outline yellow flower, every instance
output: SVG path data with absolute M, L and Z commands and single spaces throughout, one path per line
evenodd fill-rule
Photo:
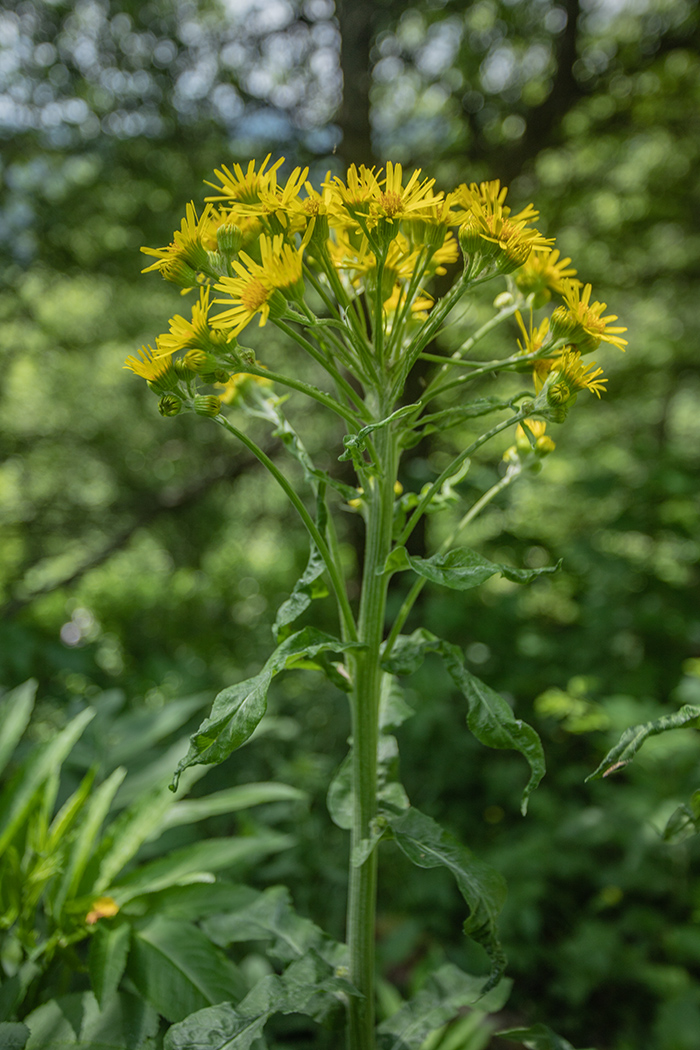
M 207 316 L 210 308 L 210 287 L 200 289 L 200 298 L 198 303 L 193 304 L 191 321 L 179 315 L 170 319 L 170 329 L 169 334 L 157 337 L 157 356 L 171 355 L 177 351 L 191 348 L 204 350 L 208 350 L 220 343 L 219 337 L 210 331 L 207 320 Z
M 537 219 L 539 214 L 531 204 L 515 215 L 511 214 L 512 209 L 504 204 L 507 188 L 501 188 L 499 180 L 460 187 L 457 192 L 458 203 L 462 205 L 464 218 L 460 230 L 460 241 L 466 254 L 478 253 L 485 257 L 496 257 L 500 271 L 506 273 L 511 272 L 524 264 L 533 250 L 548 251 L 554 239 L 547 239 L 528 224 Z
M 572 262 L 570 258 L 560 259 L 560 252 L 556 249 L 549 252 L 533 251 L 525 263 L 516 274 L 515 279 L 516 285 L 525 296 L 534 293 L 535 297 L 534 305 L 537 309 L 550 301 L 552 292 L 562 293 L 564 289 L 564 279 L 575 277 L 577 271 L 568 265 Z
M 348 169 L 345 183 L 338 175 L 331 182 L 327 181 L 323 186 L 332 190 L 333 213 L 341 225 L 362 215 L 371 229 L 383 221 L 388 225 L 390 234 L 395 235 L 394 224 L 408 218 L 416 218 L 424 213 L 429 214 L 431 209 L 442 201 L 442 194 L 436 196 L 431 191 L 435 181 L 431 178 L 420 179 L 421 169 L 413 170 L 404 187 L 402 165 L 388 162 L 384 176 L 381 169 L 377 172 L 362 165 L 358 170 L 354 164 Z
M 164 390 L 168 389 L 175 385 L 177 378 L 172 371 L 170 359 L 158 354 L 150 346 L 143 346 L 139 352 L 139 357 L 128 356 L 123 367 L 129 369 L 149 382 Z
M 573 400 L 580 390 L 586 389 L 594 393 L 598 398 L 605 389 L 606 379 L 599 378 L 603 373 L 603 368 L 595 368 L 595 361 L 585 365 L 581 362 L 581 355 L 578 351 L 567 349 L 560 357 L 551 363 L 552 383 L 547 392 L 547 398 L 551 405 L 564 404 Z
M 112 897 L 99 897 L 93 903 L 91 909 L 86 916 L 85 921 L 88 925 L 93 925 L 101 918 L 111 918 L 119 912 L 119 907 Z
M 575 345 L 582 354 L 596 349 L 602 341 L 609 343 L 623 351 L 628 342 L 620 336 L 628 329 L 622 326 L 610 327 L 610 323 L 618 319 L 616 315 L 601 316 L 606 307 L 605 303 L 596 302 L 590 303 L 592 288 L 591 284 L 586 284 L 581 294 L 579 281 L 565 280 L 562 293 L 565 305 L 557 307 L 553 312 L 551 319 L 552 334 L 557 338 L 563 338 Z
M 271 239 L 261 234 L 260 241 L 261 263 L 258 263 L 244 252 L 240 252 L 240 261 L 233 260 L 232 265 L 238 277 L 222 277 L 215 286 L 216 290 L 226 293 L 231 298 L 213 300 L 218 304 L 227 304 L 233 299 L 234 305 L 212 319 L 212 328 L 229 328 L 234 336 L 244 329 L 256 313 L 260 313 L 260 327 L 264 326 L 270 314 L 271 298 L 276 291 L 291 299 L 303 291 L 302 274 L 302 259 L 304 246 L 297 248 L 284 242 L 282 235 L 278 235 Z
M 194 204 L 190 203 L 186 207 L 186 215 L 181 224 L 180 230 L 174 233 L 172 242 L 168 247 L 156 249 L 141 247 L 143 253 L 155 257 L 157 261 L 142 270 L 143 274 L 157 269 L 164 278 L 184 287 L 194 285 L 197 271 L 209 272 L 209 258 L 203 240 L 211 237 L 212 208 L 208 204 L 199 219 Z
M 545 455 L 555 450 L 555 442 L 546 433 L 546 422 L 539 420 L 528 419 L 524 421 L 534 441 L 534 451 L 540 455 Z M 516 447 L 519 452 L 526 453 L 532 449 L 528 435 L 524 427 L 518 423 L 516 430 Z
M 217 186 L 213 183 L 204 183 L 221 192 L 216 196 L 207 199 L 212 201 L 221 200 L 231 200 L 243 205 L 257 205 L 260 200 L 261 191 L 267 189 L 274 179 L 276 183 L 276 173 L 278 169 L 284 162 L 284 158 L 278 159 L 269 170 L 265 170 L 272 154 L 268 154 L 256 172 L 255 168 L 256 164 L 255 160 L 250 161 L 245 172 L 239 164 L 234 164 L 232 171 L 223 164 L 220 170 L 216 169 L 214 173 L 221 185 Z
M 523 342 L 517 340 L 520 353 L 525 354 L 537 353 L 541 350 L 547 339 L 549 332 L 549 319 L 545 317 L 538 327 L 533 327 L 532 316 L 530 319 L 530 326 L 529 331 L 526 329 L 520 311 L 516 311 L 515 316 L 523 336 Z

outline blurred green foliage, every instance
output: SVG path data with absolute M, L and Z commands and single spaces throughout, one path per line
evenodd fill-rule
M 563 558 L 563 570 L 521 589 L 500 579 L 457 598 L 426 589 L 416 620 L 464 648 L 473 668 L 508 697 L 545 737 L 549 771 L 525 821 L 516 814 L 522 771 L 510 758 L 478 750 L 463 731 L 463 706 L 432 664 L 410 683 L 416 714 L 400 731 L 404 778 L 411 797 L 504 872 L 511 890 L 502 928 L 515 982 L 509 1021 L 545 1020 L 573 1042 L 606 1050 L 695 1050 L 700 1019 L 700 890 L 697 839 L 668 844 L 660 837 L 668 816 L 698 788 L 698 744 L 691 730 L 662 738 L 618 778 L 583 784 L 623 728 L 699 700 L 700 613 L 698 607 L 700 404 L 698 277 L 700 270 L 700 72 L 697 3 L 686 0 L 578 4 L 495 0 L 399 5 L 377 5 L 373 49 L 372 113 L 376 154 L 423 167 L 445 184 L 485 177 L 507 177 L 516 202 L 536 201 L 544 229 L 628 328 L 629 352 L 607 359 L 608 391 L 600 403 L 580 404 L 556 433 L 557 449 L 538 477 L 525 478 L 473 526 L 468 542 L 494 560 L 537 567 Z M 134 710 L 157 712 L 182 696 L 254 674 L 269 651 L 269 626 L 306 560 L 305 539 L 282 500 L 243 453 L 189 418 L 160 419 L 151 396 L 120 365 L 180 303 L 176 291 L 140 273 L 139 245 L 162 245 L 214 165 L 285 150 L 323 172 L 341 162 L 329 152 L 341 136 L 333 118 L 340 94 L 338 29 L 328 0 L 211 5 L 180 2 L 46 3 L 24 0 L 0 13 L 3 267 L 0 420 L 4 457 L 0 469 L 0 679 L 9 689 L 32 675 L 40 680 L 44 725 L 63 725 L 71 706 L 119 685 Z M 215 785 L 278 778 L 310 792 L 316 802 L 296 827 L 300 846 L 274 858 L 265 874 L 291 885 L 299 909 L 341 937 L 345 856 L 322 802 L 349 732 L 342 698 L 309 675 L 282 676 L 270 699 L 277 728 L 209 777 Z M 381 943 L 386 973 L 406 991 L 429 961 L 444 955 L 466 963 L 454 891 L 438 872 L 414 873 L 387 849 Z M 416 448 L 404 486 L 419 489 L 444 453 L 436 440 Z M 304 440 L 320 455 L 338 442 L 331 422 L 305 419 Z M 460 487 L 466 499 L 494 470 L 477 460 Z M 441 516 L 430 523 L 425 543 L 431 551 L 450 526 Z M 344 540 L 349 561 L 356 557 L 356 519 L 349 512 Z M 265 330 L 266 355 L 286 353 Z M 462 445 L 467 430 L 439 439 Z

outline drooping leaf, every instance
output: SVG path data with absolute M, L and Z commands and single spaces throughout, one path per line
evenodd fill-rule
M 100 920 L 91 939 L 88 964 L 91 987 L 101 1009 L 116 991 L 125 969 L 131 935 L 131 925 L 124 923 L 114 925 Z
M 213 873 L 256 863 L 269 854 L 291 847 L 295 841 L 292 837 L 272 832 L 266 832 L 247 837 L 212 839 L 197 842 L 144 865 L 109 887 L 109 892 L 120 906 L 136 897 L 157 892 L 172 886 L 183 885 L 197 881 L 213 881 Z
M 404 547 L 397 547 L 390 554 L 384 567 L 384 572 L 393 572 L 412 569 L 420 576 L 436 584 L 457 590 L 468 590 L 478 586 L 497 573 L 514 582 L 526 583 L 542 575 L 550 575 L 559 569 L 560 563 L 554 566 L 531 569 L 519 569 L 509 566 L 492 562 L 470 548 L 460 547 L 443 554 L 437 554 L 427 559 L 409 555 Z
M 599 779 L 621 769 L 632 761 L 646 739 L 674 729 L 690 726 L 700 729 L 700 707 L 686 704 L 673 714 L 663 716 L 658 719 L 626 729 L 617 744 L 611 749 L 593 773 L 588 776 L 585 780 Z
M 357 994 L 349 982 L 334 975 L 333 970 L 315 952 L 309 952 L 306 956 L 293 962 L 281 976 L 271 975 L 264 977 L 236 1007 L 226 1004 L 199 1011 L 169 1029 L 164 1041 L 164 1050 L 248 1050 L 260 1035 L 268 1019 L 275 1013 L 301 1013 L 320 1020 L 346 1000 L 348 995 Z
M 347 948 L 332 939 L 309 919 L 301 916 L 294 910 L 289 891 L 286 887 L 278 886 L 263 891 L 253 903 L 247 902 L 240 910 L 212 917 L 204 922 L 202 927 L 212 941 L 224 947 L 243 941 L 260 941 L 271 942 L 267 950 L 269 955 L 278 962 L 287 963 L 302 957 L 312 949 L 331 966 L 341 966 L 347 964 Z
M 24 1019 L 31 1034 L 24 1050 L 140 1050 L 149 1038 L 155 1036 L 158 1026 L 158 1015 L 148 1004 L 131 993 L 119 993 L 111 998 L 101 1010 L 94 995 L 90 992 L 70 994 L 51 1000 L 36 1009 Z
M 30 755 L 10 781 L 0 800 L 0 856 L 24 821 L 29 811 L 40 796 L 45 781 L 58 770 L 94 714 L 92 710 L 86 709 L 77 716 L 60 732 L 53 738 L 35 748 Z
M 246 989 L 245 983 L 236 966 L 211 941 L 198 927 L 191 923 L 161 917 L 157 917 L 141 930 L 135 931 L 127 968 L 129 976 L 143 997 L 167 1020 L 176 1023 L 197 1010 L 226 1001 L 238 1001 L 244 996 Z
M 529 797 L 545 773 L 544 754 L 539 736 L 531 726 L 514 716 L 509 704 L 496 692 L 466 669 L 461 652 L 458 647 L 442 640 L 423 629 L 419 629 L 410 636 L 400 636 L 384 665 L 387 670 L 397 674 L 408 674 L 417 670 L 427 652 L 435 652 L 441 656 L 453 681 L 468 701 L 467 725 L 481 743 L 492 748 L 518 750 L 530 764 L 531 774 L 523 794 L 521 809 L 525 814 Z
M 0 1022 L 0 1046 L 5 1050 L 23 1050 L 29 1037 L 30 1033 L 29 1029 L 23 1023 Z
M 0 736 L 0 774 L 3 771 L 13 753 L 29 722 L 33 708 L 38 684 L 36 680 L 29 680 L 4 695 L 0 703 L 0 725 L 2 729 Z
M 474 857 L 470 851 L 431 818 L 412 807 L 399 814 L 388 812 L 385 815 L 399 849 L 417 866 L 423 868 L 445 867 L 451 872 L 470 910 L 470 914 L 463 927 L 466 934 L 483 945 L 491 960 L 491 974 L 483 991 L 493 988 L 501 978 L 506 962 L 497 934 L 497 917 L 506 899 L 506 881 L 497 871 Z
M 571 1043 L 559 1036 L 546 1026 L 540 1023 L 527 1028 L 516 1028 L 497 1032 L 498 1037 L 515 1041 L 519 1041 L 529 1050 L 575 1050 Z
M 216 696 L 210 715 L 191 738 L 189 751 L 179 764 L 172 781 L 175 788 L 184 769 L 196 764 L 218 764 L 249 739 L 266 711 L 268 690 L 273 677 L 296 660 L 313 659 L 319 655 L 331 651 L 340 653 L 357 648 L 358 643 L 344 643 L 313 628 L 307 627 L 290 636 L 278 646 L 261 671 L 252 678 L 225 689 Z
M 507 1000 L 510 989 L 510 982 L 505 980 L 487 994 L 483 995 L 483 978 L 478 978 L 464 973 L 452 964 L 446 964 L 432 974 L 415 997 L 406 1003 L 377 1029 L 377 1050 L 418 1050 L 432 1033 L 454 1018 L 460 1009 L 478 1004 L 481 1011 L 495 1011 L 501 1009 Z

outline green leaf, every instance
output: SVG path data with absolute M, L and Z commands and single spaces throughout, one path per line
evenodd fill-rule
M 487 995 L 483 996 L 483 978 L 478 978 L 464 973 L 452 964 L 446 964 L 432 974 L 414 998 L 406 1003 L 377 1029 L 377 1050 L 418 1050 L 432 1033 L 454 1018 L 461 1009 L 478 1003 L 479 1009 L 485 1011 L 500 1010 L 507 1000 L 511 982 L 503 981 Z
M 93 794 L 86 808 L 75 840 L 72 844 L 69 852 L 65 869 L 52 905 L 53 914 L 59 915 L 67 901 L 76 895 L 82 878 L 91 856 L 103 822 L 108 812 L 113 799 L 126 774 L 125 768 L 118 768 Z
M 172 793 L 166 788 L 162 788 L 158 791 L 145 794 L 135 800 L 110 826 L 94 859 L 96 872 L 92 888 L 94 893 L 101 893 L 109 887 L 138 851 L 144 842 L 163 826 L 165 815 L 174 803 Z
M 366 467 L 361 455 L 367 450 L 367 439 L 372 432 L 385 427 L 400 419 L 413 414 L 422 407 L 419 402 L 403 406 L 387 417 L 375 423 L 369 424 L 353 435 L 347 435 L 342 438 L 346 450 L 338 457 L 340 461 L 354 460 L 359 461 L 360 465 Z
M 41 969 L 34 961 L 28 960 L 23 963 L 14 975 L 8 978 L 4 977 L 0 989 L 0 1021 L 4 1021 L 15 1014 L 22 1003 L 35 979 L 40 975 Z
M 351 830 L 353 826 L 352 758 L 352 749 L 344 759 L 335 774 L 329 786 L 326 802 L 329 813 L 335 825 L 344 830 Z
M 215 882 L 206 882 L 170 887 L 153 894 L 139 902 L 139 912 L 142 906 L 146 908 L 148 914 L 189 921 L 198 921 L 213 915 L 231 912 L 243 909 L 251 905 L 257 899 L 259 892 L 247 886 L 236 884 L 217 878 Z
M 48 852 L 52 853 L 60 848 L 89 798 L 95 778 L 95 768 L 87 772 L 76 791 L 69 797 L 53 820 L 48 830 L 47 843 Z
M 103 920 L 98 922 L 90 943 L 88 966 L 90 982 L 98 1004 L 101 1009 L 116 991 L 124 971 L 129 950 L 131 934 L 131 926 L 125 922 L 115 925 Z
M 285 886 L 270 887 L 260 894 L 255 902 L 248 902 L 238 911 L 214 916 L 204 922 L 202 927 L 212 941 L 224 947 L 244 941 L 257 941 L 272 942 L 267 950 L 269 955 L 278 962 L 287 963 L 303 957 L 312 950 L 333 967 L 347 965 L 347 948 L 332 939 L 310 920 L 301 916 L 294 910 L 289 891 Z
M 290 965 L 281 976 L 271 975 L 264 977 L 235 1008 L 227 1003 L 199 1011 L 169 1029 L 164 1041 L 164 1050 L 248 1050 L 260 1035 L 268 1019 L 275 1013 L 302 1013 L 320 1021 L 351 994 L 357 994 L 349 982 L 334 975 L 332 969 L 314 953 L 310 953 Z
M 391 654 L 384 662 L 385 669 L 397 674 L 412 674 L 421 664 L 426 653 L 431 651 L 440 655 L 450 676 L 468 701 L 467 724 L 472 733 L 484 745 L 498 749 L 513 749 L 519 751 L 530 764 L 531 774 L 523 793 L 521 809 L 525 814 L 529 797 L 541 780 L 545 771 L 544 755 L 540 739 L 534 729 L 521 720 L 515 718 L 509 705 L 501 696 L 465 668 L 462 654 L 458 647 L 440 639 L 423 629 L 419 629 L 410 636 L 400 636 Z
M 101 1010 L 93 993 L 76 993 L 51 1000 L 29 1014 L 24 1020 L 31 1034 L 24 1050 L 139 1050 L 158 1030 L 158 1017 L 154 1010 L 137 996 L 127 993 L 120 993 L 112 997 Z
M 211 941 L 198 927 L 191 923 L 161 917 L 157 917 L 144 928 L 134 933 L 132 949 L 129 957 L 128 974 L 143 997 L 162 1015 L 171 1022 L 181 1021 L 191 1013 L 224 1001 L 238 1001 L 246 993 L 245 983 L 237 968 Z
M 34 705 L 36 692 L 38 683 L 34 680 L 29 680 L 4 695 L 0 703 L 0 723 L 2 730 L 0 737 L 0 774 L 3 771 L 13 753 L 29 722 Z
M 220 870 L 231 869 L 256 863 L 269 854 L 291 847 L 295 841 L 292 837 L 272 832 L 266 832 L 247 837 L 212 839 L 197 842 L 142 866 L 108 888 L 110 892 L 120 906 L 136 897 L 157 892 L 170 887 L 195 882 L 213 881 L 213 873 Z
M 608 753 L 594 772 L 588 776 L 585 780 L 599 779 L 619 770 L 631 762 L 647 738 L 658 735 L 667 731 L 687 726 L 700 728 L 700 706 L 685 705 L 676 712 L 646 723 L 631 727 L 624 731 L 619 741 Z
M 674 811 L 668 820 L 663 833 L 664 841 L 676 843 L 685 841 L 700 832 L 700 790 L 696 790 L 691 797 L 689 805 L 681 805 Z
M 495 1034 L 502 1038 L 519 1041 L 529 1050 L 575 1050 L 571 1043 L 559 1036 L 543 1024 L 537 1024 L 527 1028 L 517 1028 L 501 1031 Z
M 177 786 L 181 773 L 190 766 L 197 764 L 217 764 L 223 761 L 234 751 L 247 741 L 265 714 L 268 690 L 273 677 L 298 659 L 313 659 L 323 653 L 331 651 L 339 653 L 358 648 L 358 643 L 344 643 L 313 628 L 307 627 L 295 633 L 282 642 L 268 660 L 261 672 L 252 678 L 223 690 L 216 697 L 210 715 L 191 738 L 189 751 L 179 764 L 173 778 L 173 787 Z
M 198 799 L 186 800 L 174 803 L 166 813 L 162 822 L 163 830 L 176 826 L 193 823 L 217 815 L 225 814 L 271 802 L 288 801 L 300 801 L 308 798 L 307 793 L 288 785 L 270 782 L 248 784 L 219 791 Z
M 29 1029 L 24 1024 L 20 1023 L 2 1022 L 0 1025 L 0 1046 L 5 1050 L 23 1050 L 29 1037 L 30 1033 Z
M 474 857 L 470 851 L 432 819 L 412 807 L 400 814 L 384 813 L 395 841 L 403 853 L 417 866 L 423 868 L 445 867 L 451 872 L 470 910 L 470 914 L 463 927 L 465 934 L 482 944 L 490 958 L 492 967 L 490 976 L 483 990 L 487 991 L 497 984 L 504 970 L 506 961 L 497 933 L 497 917 L 506 899 L 506 884 L 499 872 Z
M 491 562 L 477 552 L 466 547 L 456 548 L 444 554 L 437 554 L 428 559 L 412 556 L 401 546 L 391 552 L 382 572 L 395 572 L 411 568 L 420 576 L 436 584 L 457 590 L 467 590 L 477 587 L 498 572 L 513 582 L 526 583 L 539 576 L 551 574 L 559 570 L 561 562 L 554 566 L 534 569 L 518 569 L 505 565 Z
M 0 803 L 0 856 L 16 833 L 23 824 L 29 811 L 41 795 L 44 783 L 51 774 L 58 770 L 94 714 L 92 710 L 86 709 L 74 719 L 57 735 L 34 749 L 21 767 L 10 781 L 3 793 Z

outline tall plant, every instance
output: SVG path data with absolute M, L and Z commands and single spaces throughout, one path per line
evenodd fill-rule
M 277 646 L 258 675 L 221 691 L 174 776 L 197 763 L 220 763 L 249 738 L 265 713 L 268 688 L 277 673 L 292 667 L 321 669 L 348 696 L 352 725 L 352 749 L 329 788 L 328 805 L 333 822 L 350 832 L 347 954 L 328 954 L 305 972 L 305 988 L 276 977 L 237 1006 L 206 1009 L 169 1031 L 167 1046 L 183 1049 L 205 1032 L 222 1032 L 222 1046 L 248 1047 L 273 1011 L 308 1010 L 323 997 L 346 1001 L 350 1050 L 389 1046 L 415 1047 L 466 1003 L 495 1009 L 503 1000 L 504 957 L 495 923 L 505 895 L 504 881 L 431 819 L 411 806 L 398 777 L 398 746 L 392 731 L 410 714 L 398 678 L 417 669 L 428 652 L 438 654 L 466 702 L 468 728 L 486 746 L 518 750 L 531 766 L 522 808 L 544 773 L 543 749 L 535 730 L 515 717 L 507 702 L 467 669 L 460 649 L 422 628 L 407 636 L 401 632 L 426 581 L 464 591 L 500 574 L 521 584 L 557 569 L 499 565 L 457 541 L 479 513 L 525 471 L 537 470 L 554 445 L 546 425 L 564 422 L 580 391 L 603 392 L 602 370 L 583 358 L 605 342 L 624 350 L 623 331 L 553 246 L 534 226 L 539 214 L 531 204 L 514 214 L 498 181 L 460 186 L 450 193 L 437 192 L 433 180 L 390 163 L 380 172 L 362 166 L 314 187 L 299 167 L 284 180 L 268 156 L 260 165 L 221 167 L 201 215 L 191 203 L 170 246 L 143 250 L 156 259 L 148 268 L 197 295 L 190 318 L 174 316 L 168 332 L 126 362 L 158 395 L 164 417 L 189 410 L 213 420 L 254 454 L 286 494 L 309 532 L 309 562 L 273 624 Z M 464 930 L 487 951 L 492 969 L 486 983 L 449 967 L 439 970 L 424 995 L 375 1028 L 375 909 L 379 842 L 390 838 L 420 868 L 443 866 L 452 872 L 470 911 Z M 454 487 L 465 474 L 472 456 L 507 430 L 515 433 L 497 481 L 479 495 L 435 553 L 426 558 L 410 554 L 406 544 L 424 515 L 455 504 Z M 344 429 L 341 460 L 352 462 L 355 486 L 316 466 L 282 407 L 290 392 L 310 399 L 335 416 Z M 472 426 L 477 419 L 487 423 L 420 492 L 404 491 L 398 478 L 402 454 L 431 432 Z M 436 352 L 435 340 L 489 281 L 505 281 L 492 313 L 452 354 Z M 351 506 L 366 523 L 360 599 L 351 601 L 336 525 L 338 511 Z M 246 348 L 238 339 L 254 319 L 274 325 L 298 351 L 280 371 L 271 368 L 264 349 Z M 267 422 L 304 473 L 306 496 L 244 428 L 245 415 Z M 324 588 L 324 578 L 335 596 L 339 625 L 338 635 L 294 624 Z M 413 578 L 393 622 L 387 624 L 387 596 L 392 577 L 405 571 Z M 452 268 L 462 258 L 462 267 L 450 290 L 436 302 L 427 291 L 431 278 Z M 418 396 L 406 403 L 407 383 L 417 365 L 432 369 Z M 504 351 L 476 361 L 474 351 L 482 341 L 491 346 L 500 327 Z M 534 380 L 525 390 L 512 382 L 513 374 Z M 483 393 L 486 382 L 500 382 L 501 393 Z

